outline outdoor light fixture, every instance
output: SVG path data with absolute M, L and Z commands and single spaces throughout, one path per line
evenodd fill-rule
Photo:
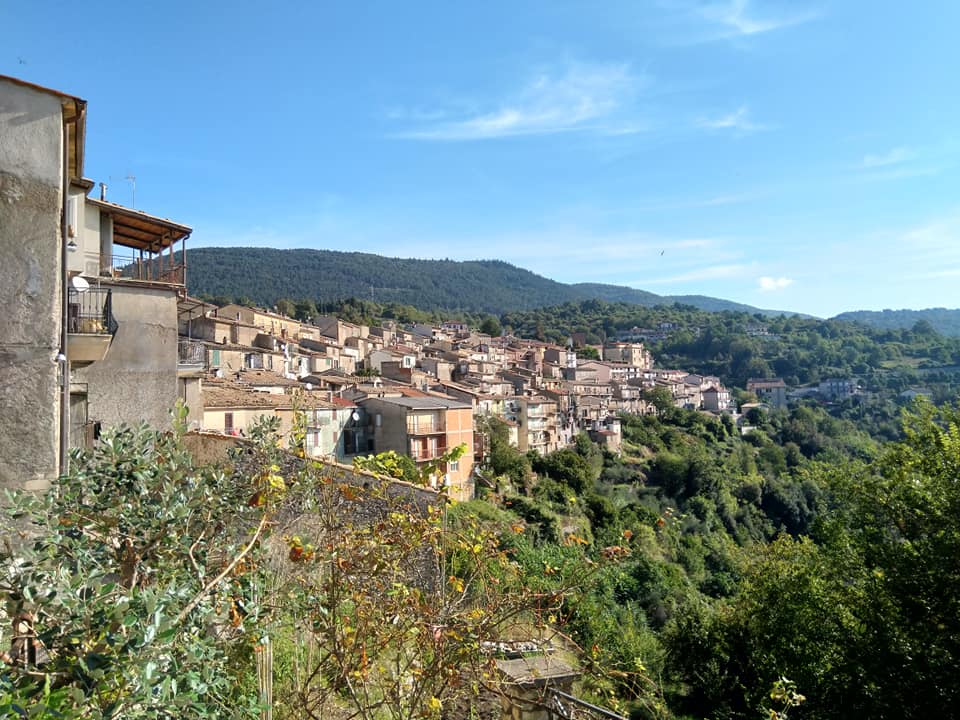
M 78 245 L 73 239 L 70 239 L 67 244 L 66 247 L 68 251 L 73 252 L 77 250 L 79 246 Z

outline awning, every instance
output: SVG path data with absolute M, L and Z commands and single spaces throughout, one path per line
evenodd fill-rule
M 113 238 L 115 244 L 136 249 L 157 253 L 186 238 L 191 234 L 192 228 L 114 203 L 87 197 L 86 202 L 113 217 Z

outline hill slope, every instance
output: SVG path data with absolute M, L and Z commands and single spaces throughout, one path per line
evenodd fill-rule
M 628 287 L 589 283 L 568 285 L 548 279 L 502 261 L 492 260 L 465 261 L 402 259 L 364 253 L 301 249 L 283 250 L 268 248 L 196 248 L 188 252 L 188 286 L 191 294 L 236 298 L 243 296 L 261 305 L 271 305 L 281 298 L 331 301 L 351 297 L 412 305 L 425 310 L 454 310 L 497 314 L 592 299 L 652 306 L 678 302 L 709 310 L 740 310 L 753 313 L 781 314 L 723 300 L 699 296 L 664 296 Z
M 853 311 L 839 314 L 835 319 L 859 322 L 868 326 L 880 329 L 910 329 L 918 322 L 927 321 L 932 327 L 943 335 L 960 336 L 960 309 L 932 308 L 920 310 Z

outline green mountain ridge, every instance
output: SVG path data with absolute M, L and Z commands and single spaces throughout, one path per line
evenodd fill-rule
M 216 297 L 245 297 L 261 305 L 271 306 L 280 298 L 296 299 L 305 298 L 327 302 L 353 297 L 375 300 L 380 303 L 400 303 L 426 310 L 481 312 L 498 314 L 593 299 L 647 306 L 684 304 L 711 311 L 733 310 L 770 315 L 793 315 L 790 311 L 766 310 L 735 302 L 698 295 L 664 296 L 629 287 L 595 283 L 563 284 L 499 260 L 454 261 L 393 258 L 367 253 L 309 249 L 235 248 L 201 247 L 188 252 L 188 287 L 192 294 Z
M 960 309 L 950 309 L 942 307 L 917 310 L 904 309 L 896 310 L 886 309 L 882 311 L 852 311 L 839 314 L 834 319 L 857 322 L 872 327 L 880 329 L 905 329 L 914 327 L 916 323 L 925 321 L 934 329 L 944 335 L 955 336 L 960 336 Z

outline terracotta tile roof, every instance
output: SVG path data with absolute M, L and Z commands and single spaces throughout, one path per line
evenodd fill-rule
M 296 396 L 285 393 L 269 393 L 256 390 L 249 385 L 228 380 L 212 379 L 204 381 L 201 390 L 204 408 L 268 408 L 291 409 L 295 404 L 302 409 L 317 409 L 338 407 L 338 405 L 327 400 L 324 393 L 300 393 Z

